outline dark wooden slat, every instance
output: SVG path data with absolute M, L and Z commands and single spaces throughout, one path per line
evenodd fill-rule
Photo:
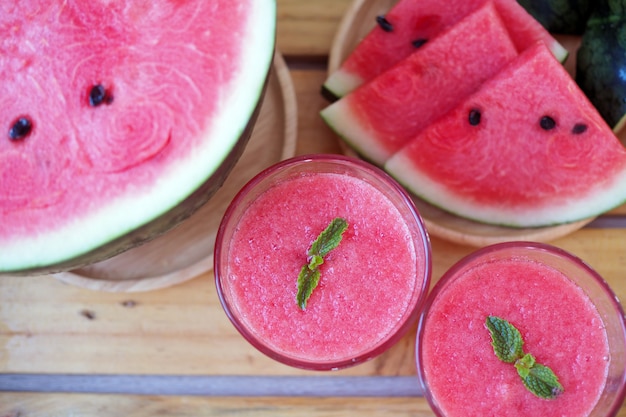
M 284 396 L 289 397 L 394 397 L 421 396 L 422 392 L 417 377 L 343 377 L 321 376 L 218 376 L 134 375 L 73 375 L 51 374 L 0 374 L 0 391 L 9 392 L 76 393 L 147 395 L 180 395 L 270 397 Z
M 615 228 L 617 229 L 622 228 L 626 228 L 626 216 L 620 215 L 612 215 L 606 214 L 608 215 L 603 215 L 597 218 L 586 226 L 590 228 Z

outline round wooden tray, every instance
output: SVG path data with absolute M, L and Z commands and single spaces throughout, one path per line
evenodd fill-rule
M 564 236 L 581 228 L 593 220 L 591 218 L 572 223 L 548 227 L 534 228 L 509 228 L 479 223 L 450 214 L 416 197 L 412 197 L 425 223 L 429 234 L 455 243 L 478 247 L 500 242 L 516 240 L 525 240 L 545 242 Z M 375 25 L 375 16 L 385 14 L 398 0 L 354 0 L 347 10 L 341 21 L 330 51 L 328 67 L 329 74 L 336 70 L 359 42 Z M 577 48 L 579 43 L 576 38 L 559 39 L 568 50 L 573 51 Z M 575 54 L 571 52 L 566 67 L 569 71 L 573 71 Z M 343 148 L 345 153 L 356 156 L 354 152 L 342 143 Z
M 133 292 L 153 290 L 184 282 L 212 269 L 214 242 L 221 218 L 231 200 L 243 185 L 262 169 L 295 154 L 297 127 L 297 111 L 295 93 L 288 69 L 280 53 L 276 52 L 271 73 L 259 116 L 245 151 L 222 187 L 208 203 L 180 225 L 167 233 L 143 245 L 101 262 L 76 270 L 54 274 L 54 278 L 69 284 L 100 291 L 119 292 Z

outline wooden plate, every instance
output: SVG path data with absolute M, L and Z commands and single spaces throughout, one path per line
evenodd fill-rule
M 414 196 L 415 203 L 424 221 L 430 235 L 464 245 L 479 247 L 490 244 L 513 240 L 548 241 L 564 236 L 581 228 L 593 220 L 593 218 L 556 226 L 535 228 L 512 228 L 490 225 L 476 222 L 453 215 L 425 202 Z M 349 7 L 342 19 L 332 44 L 329 58 L 328 69 L 329 74 L 337 69 L 362 38 L 366 34 L 375 26 L 375 16 L 385 14 L 398 0 L 354 0 Z M 576 38 L 562 38 L 562 42 L 565 47 L 574 52 L 579 43 Z M 565 68 L 573 72 L 575 53 L 571 53 Z M 342 143 L 345 153 L 356 156 L 354 152 Z
M 145 244 L 102 262 L 68 272 L 53 274 L 54 278 L 66 283 L 95 290 L 114 292 L 132 292 L 153 290 L 170 286 L 186 281 L 212 269 L 214 242 L 219 223 L 229 203 L 242 186 L 257 173 L 272 164 L 295 154 L 297 123 L 297 113 L 295 93 L 288 69 L 280 53 L 276 52 L 268 85 L 259 116 L 245 151 L 222 187 L 206 205 L 179 226 L 165 234 Z

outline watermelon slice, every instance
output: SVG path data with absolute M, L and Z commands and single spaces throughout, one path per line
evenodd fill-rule
M 65 270 L 109 257 L 158 235 L 187 217 L 217 190 L 244 148 L 261 101 L 274 50 L 276 11 L 275 0 L 110 1 L 106 0 L 27 0 L 0 4 L 0 74 L 0 119 L 5 133 L 0 142 L 0 272 L 27 274 Z
M 626 201 L 626 150 L 563 67 L 543 44 L 525 52 L 456 108 L 439 119 L 416 137 L 390 159 L 385 166 L 386 170 L 415 194 L 449 212 L 480 222 L 519 227 L 543 226 L 574 221 L 597 215 Z
M 492 3 L 487 3 L 394 66 L 321 111 L 321 117 L 363 157 L 381 166 L 387 159 L 420 131 L 479 87 L 482 82 L 494 75 L 507 63 L 518 55 Z
M 373 78 L 412 53 L 417 47 L 432 39 L 445 29 L 455 24 L 467 15 L 492 0 L 401 0 L 384 16 L 379 16 L 378 23 L 359 43 L 338 69 L 329 76 L 322 87 L 327 95 L 341 97 L 367 81 Z M 566 49 L 536 20 L 514 0 L 494 0 L 495 5 L 510 33 L 511 37 L 519 52 L 540 40 L 545 42 L 559 60 L 564 61 L 568 54 Z

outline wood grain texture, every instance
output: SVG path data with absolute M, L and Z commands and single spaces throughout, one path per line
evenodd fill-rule
M 48 277 L 23 279 L 13 278 L 0 280 L 0 372 L 52 373 L 230 375 L 303 375 L 308 373 L 273 362 L 252 348 L 236 331 L 227 319 L 219 303 L 210 273 L 174 287 L 146 293 L 125 294 L 88 291 L 61 283 Z M 382 356 L 361 366 L 337 373 L 336 375 L 409 375 L 414 374 L 413 339 L 408 336 Z
M 224 416 L 257 417 L 395 417 L 430 417 L 435 416 L 423 398 L 346 398 L 342 397 L 330 398 L 289 398 L 283 397 L 251 398 L 229 397 L 222 398 L 101 395 L 67 394 L 60 395 L 48 394 L 0 394 L 0 417 L 54 417 L 69 416 L 92 417 L 113 416 L 136 417 L 150 416 L 169 417 L 213 417 Z
M 301 397 L 297 398 L 274 397 L 258 398 L 227 397 L 221 398 L 106 395 L 66 394 L 61 395 L 47 394 L 11 394 L 0 394 L 0 415 L 4 417 L 45 417 L 70 416 L 91 417 L 114 416 L 137 417 L 149 416 L 170 417 L 218 417 L 235 415 L 242 417 L 397 417 L 435 417 L 424 398 L 407 397 L 403 398 L 356 398 L 352 397 L 314 398 Z M 626 417 L 626 408 L 622 408 L 616 417 Z
M 607 214 L 618 215 L 626 216 L 626 204 L 624 204 L 614 209 L 607 213 Z
M 294 69 L 290 71 L 294 82 L 299 112 L 298 113 L 298 138 L 296 152 L 299 155 L 313 153 L 342 153 L 338 138 L 324 122 L 319 113 L 329 103 L 321 96 L 320 89 L 326 76 L 326 69 Z
M 49 277 L 27 278 L 8 278 L 0 280 L 0 373 L 46 373 L 206 375 L 306 375 L 310 373 L 285 366 L 269 359 L 255 350 L 237 333 L 221 309 L 211 274 L 206 273 L 193 280 L 170 288 L 144 293 L 127 294 L 90 291 L 63 284 Z M 585 260 L 607 280 L 621 300 L 626 300 L 626 281 L 622 278 L 626 266 L 626 229 L 599 229 L 585 228 L 554 243 Z M 339 376 L 354 375 L 387 376 L 415 374 L 414 344 L 415 328 L 396 345 L 376 360 L 332 374 Z M 473 248 L 433 238 L 433 285 L 454 262 L 471 252 Z
M 422 396 L 422 389 L 416 376 L 404 376 L 374 377 L 317 375 L 313 373 L 306 376 L 234 376 L 146 375 L 96 375 L 0 374 L 0 391 L 5 392 L 75 393 L 96 394 L 159 395 L 180 395 L 259 397 L 416 397 Z
M 339 22 L 352 0 L 317 0 L 313 1 L 289 0 L 277 0 L 277 46 L 287 58 L 296 57 L 303 59 L 312 58 L 323 59 L 327 56 Z

